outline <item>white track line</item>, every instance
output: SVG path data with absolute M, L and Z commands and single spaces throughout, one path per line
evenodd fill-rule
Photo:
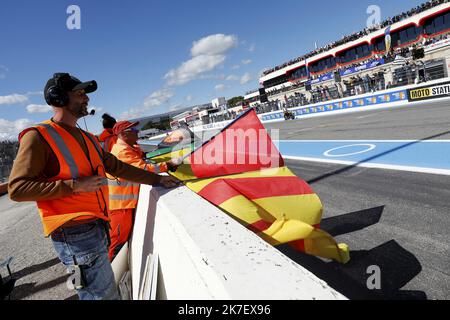
M 316 143 L 323 142 L 340 142 L 344 143 L 349 142 L 367 143 L 372 142 L 384 142 L 391 143 L 389 142 L 396 143 L 398 142 L 403 143 L 409 143 L 418 142 L 423 143 L 421 142 L 430 143 L 450 143 L 450 140 L 274 140 L 274 142 L 280 142 L 287 143 L 291 142 L 295 143 L 302 142 L 318 142 Z
M 432 174 L 442 175 L 446 175 L 450 176 L 450 170 L 444 169 L 427 168 L 421 167 L 406 166 L 392 165 L 373 163 L 363 163 L 365 162 L 360 163 L 356 162 L 339 160 L 328 160 L 324 159 L 303 157 L 287 156 L 282 155 L 284 159 L 304 161 L 313 162 L 328 163 L 346 165 L 354 165 L 358 167 L 372 168 L 392 170 L 412 172 Z

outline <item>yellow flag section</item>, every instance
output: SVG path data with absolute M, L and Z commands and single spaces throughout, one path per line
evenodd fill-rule
M 160 154 L 153 156 L 147 156 L 149 159 L 156 163 L 167 162 L 173 159 L 185 157 L 183 156 L 190 154 L 193 150 L 193 146 L 189 146 L 181 149 L 167 148 L 167 152 L 161 152 Z
M 349 262 L 349 250 L 347 244 L 337 244 L 331 235 L 319 229 L 322 215 L 322 205 L 319 198 L 307 183 L 297 177 L 286 167 L 281 167 L 212 178 L 197 180 L 186 183 L 187 187 L 197 193 L 208 201 L 222 209 L 272 245 L 289 244 L 296 249 L 312 255 L 335 260 L 341 263 Z

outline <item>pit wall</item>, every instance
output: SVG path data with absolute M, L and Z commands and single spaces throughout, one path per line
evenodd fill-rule
M 140 192 L 129 258 L 132 277 L 133 299 L 139 299 L 139 292 L 143 284 L 147 255 L 153 254 L 159 257 L 156 299 L 185 300 L 239 299 L 244 300 L 262 299 L 277 300 L 311 299 L 343 300 L 347 299 L 307 270 L 294 262 L 223 212 L 184 186 L 170 190 L 142 185 Z

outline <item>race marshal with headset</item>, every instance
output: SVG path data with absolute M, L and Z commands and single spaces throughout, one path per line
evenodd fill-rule
M 51 119 L 24 130 L 19 135 L 20 147 L 10 175 L 8 189 L 10 198 L 14 201 L 36 201 L 43 226 L 44 235 L 51 238 L 55 249 L 61 262 L 74 274 L 74 282 L 79 298 L 83 300 L 100 299 L 120 299 L 115 282 L 113 272 L 108 257 L 109 238 L 108 189 L 106 174 L 138 183 L 151 185 L 160 184 L 167 188 L 175 187 L 179 181 L 169 176 L 163 176 L 123 163 L 110 153 L 104 151 L 94 135 L 77 127 L 77 120 L 89 114 L 87 108 L 89 100 L 87 94 L 93 92 L 98 88 L 95 81 L 82 82 L 68 73 L 56 73 L 46 84 L 44 94 L 46 102 L 53 107 L 54 115 Z

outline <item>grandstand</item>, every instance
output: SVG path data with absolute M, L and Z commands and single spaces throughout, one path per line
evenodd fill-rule
M 311 104 L 429 81 L 448 77 L 450 61 L 450 0 L 433 0 L 425 3 L 404 13 L 388 19 L 377 25 L 369 27 L 360 32 L 356 33 L 264 72 L 260 78 L 260 89 L 250 92 L 244 97 L 246 105 L 257 108 L 258 114 L 278 110 L 285 106 L 289 108 Z

